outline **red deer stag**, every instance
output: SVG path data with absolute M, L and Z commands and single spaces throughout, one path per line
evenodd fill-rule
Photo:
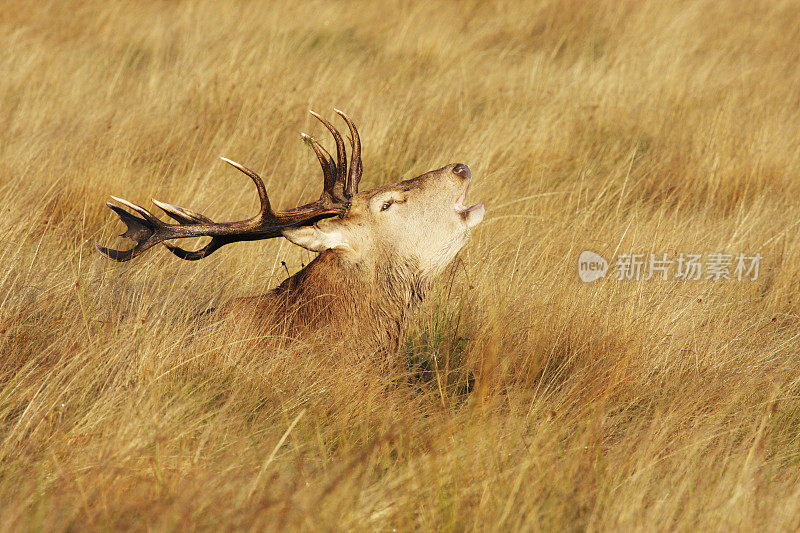
M 322 194 L 316 201 L 284 211 L 273 211 L 261 178 L 253 171 L 235 162 L 221 158 L 252 179 L 258 191 L 261 207 L 257 216 L 246 220 L 219 223 L 191 210 L 153 200 L 177 224 L 165 223 L 144 208 L 120 198 L 111 198 L 141 216 L 136 216 L 111 203 L 107 204 L 128 227 L 122 235 L 137 242 L 131 250 L 114 250 L 96 244 L 97 250 L 114 261 L 127 261 L 162 241 L 172 253 L 185 260 L 202 259 L 228 243 L 284 237 L 295 244 L 319 254 L 313 261 L 266 294 L 232 300 L 220 310 L 259 325 L 270 326 L 280 323 L 289 331 L 329 329 L 331 333 L 370 349 L 396 347 L 409 314 L 423 298 L 432 281 L 466 243 L 471 229 L 483 220 L 485 210 L 482 203 L 467 207 L 464 203 L 472 174 L 465 164 L 453 164 L 398 183 L 357 192 L 362 172 L 360 139 L 355 125 L 345 113 L 335 110 L 349 126 L 351 150 L 349 170 L 343 138 L 333 125 L 315 113 L 311 112 L 333 135 L 337 148 L 335 160 L 317 141 L 303 134 L 318 158 L 324 177 Z M 165 241 L 190 237 L 211 237 L 209 243 L 197 251 L 188 251 Z

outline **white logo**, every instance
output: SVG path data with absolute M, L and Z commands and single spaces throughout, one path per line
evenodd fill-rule
M 580 279 L 584 282 L 589 283 L 605 276 L 608 269 L 608 262 L 601 256 L 594 252 L 586 250 L 581 253 L 578 259 L 578 271 Z

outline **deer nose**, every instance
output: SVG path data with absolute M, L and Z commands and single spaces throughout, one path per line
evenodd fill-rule
M 452 172 L 457 175 L 464 179 L 469 179 L 471 176 L 471 172 L 469 168 L 464 164 L 459 163 L 453 167 Z

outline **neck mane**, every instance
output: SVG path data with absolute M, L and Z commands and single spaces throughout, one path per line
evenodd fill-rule
M 232 307 L 239 314 L 260 315 L 252 319 L 271 328 L 277 325 L 283 333 L 294 336 L 320 333 L 355 348 L 373 350 L 384 348 L 397 349 L 407 322 L 413 311 L 422 300 L 430 283 L 421 273 L 418 266 L 396 257 L 387 257 L 370 264 L 348 262 L 336 251 L 328 250 L 318 255 L 312 262 L 269 292 L 260 296 L 235 300 Z

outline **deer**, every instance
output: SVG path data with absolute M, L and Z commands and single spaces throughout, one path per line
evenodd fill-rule
M 485 218 L 484 204 L 464 205 L 472 176 L 468 166 L 457 162 L 412 178 L 358 192 L 362 173 L 361 142 L 356 126 L 347 114 L 334 108 L 349 128 L 350 157 L 349 166 L 343 137 L 331 123 L 313 111 L 309 112 L 332 134 L 336 147 L 336 159 L 315 139 L 301 132 L 302 138 L 313 149 L 322 170 L 323 182 L 321 197 L 310 203 L 279 212 L 272 209 L 263 181 L 255 171 L 224 157 L 220 158 L 249 177 L 255 185 L 260 201 L 259 213 L 249 219 L 230 222 L 216 222 L 206 216 L 183 207 L 151 200 L 176 223 L 166 223 L 141 206 L 117 197 L 106 204 L 128 228 L 120 236 L 136 242 L 129 250 L 110 249 L 95 242 L 96 249 L 111 261 L 126 262 L 160 243 L 177 257 L 191 261 L 203 259 L 227 244 L 281 237 L 318 255 L 306 266 L 265 294 L 234 299 L 212 311 L 264 329 L 279 325 L 292 335 L 325 331 L 368 350 L 398 349 L 406 324 L 438 276 L 467 243 L 472 229 Z M 198 250 L 186 250 L 168 241 L 194 237 L 210 237 L 210 241 Z

